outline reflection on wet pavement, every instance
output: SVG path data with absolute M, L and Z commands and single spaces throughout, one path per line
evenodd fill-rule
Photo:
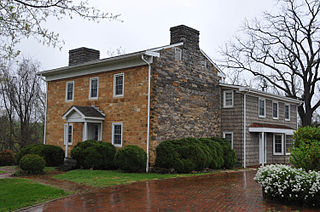
M 80 194 L 51 202 L 44 205 L 41 209 L 44 211 L 142 211 L 269 211 L 290 211 L 294 210 L 307 211 L 317 211 L 308 209 L 301 210 L 301 208 L 274 203 L 263 200 L 261 189 L 259 185 L 252 180 L 257 171 L 250 171 L 223 173 L 196 177 L 179 178 L 155 181 L 140 182 L 128 185 L 115 186 L 84 194 Z M 38 206 L 37 211 L 40 211 Z

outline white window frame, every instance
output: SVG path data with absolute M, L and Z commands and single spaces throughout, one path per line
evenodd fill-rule
M 285 135 L 284 143 L 285 145 L 285 154 L 287 155 L 291 155 L 291 152 L 287 152 L 287 136 L 293 136 L 291 135 Z M 293 147 L 293 139 L 292 137 L 291 143 L 291 147 Z
M 234 104 L 234 91 L 232 90 L 224 90 L 223 93 L 223 107 L 226 108 L 233 108 Z M 230 105 L 226 105 L 226 94 L 229 93 L 231 92 L 232 96 L 232 104 Z
M 74 86 L 74 81 L 70 81 L 66 82 L 66 87 L 65 91 L 66 89 L 65 95 L 66 93 L 65 97 L 65 101 L 68 102 L 72 102 L 74 99 L 74 89 L 75 91 Z M 66 99 L 68 98 L 68 85 L 71 84 L 73 85 L 72 94 L 72 99 L 70 100 Z
M 89 99 L 94 99 L 94 100 L 98 99 L 99 93 L 99 77 L 93 77 L 91 78 L 90 79 L 89 94 Z M 93 80 L 96 79 L 97 81 L 97 96 L 96 97 L 92 97 L 91 94 L 92 84 L 92 80 Z
M 114 74 L 113 85 L 113 97 L 123 97 L 124 95 L 124 73 L 117 73 L 119 74 Z M 116 95 L 116 79 L 118 76 L 122 76 L 123 77 L 122 88 L 122 94 Z
M 266 116 L 266 109 L 267 111 L 266 106 L 266 99 L 264 98 L 260 98 L 259 96 L 258 101 L 258 116 L 261 118 L 265 118 Z M 264 102 L 264 115 L 260 115 L 260 100 L 263 100 Z
M 272 101 L 272 115 L 273 119 L 279 119 L 279 103 L 276 101 Z M 277 115 L 278 116 L 274 117 L 273 111 L 274 113 L 274 104 L 277 104 Z
M 290 111 L 291 109 L 290 104 L 285 104 L 284 109 L 284 113 L 285 121 L 290 121 Z M 288 106 L 288 109 L 289 117 L 287 120 L 286 115 L 286 108 L 285 110 L 286 106 Z
M 111 140 L 113 145 L 117 147 L 122 147 L 123 143 L 123 123 L 121 122 L 116 122 L 112 123 L 112 136 Z M 117 125 L 121 125 L 121 142 L 120 146 L 119 144 L 114 144 L 114 126 Z
M 65 146 L 67 141 L 68 143 L 68 145 L 71 146 L 73 142 L 73 130 L 74 132 L 73 124 L 71 123 L 67 124 L 64 124 L 64 144 Z M 68 136 L 69 138 L 68 131 L 69 133 L 68 129 L 69 131 L 68 127 L 70 127 L 70 125 L 72 129 L 71 132 L 71 142 L 68 142 Z
M 231 134 L 231 147 L 233 150 L 233 141 L 234 139 L 233 132 L 227 131 L 229 132 L 223 132 L 223 138 L 226 138 L 226 134 Z
M 283 155 L 284 153 L 284 134 L 273 134 L 273 155 Z M 281 137 L 281 152 L 279 153 L 280 152 L 275 152 L 275 139 L 276 135 L 280 135 Z
M 175 56 L 174 54 L 175 60 L 182 60 L 182 49 L 178 48 L 175 48 Z M 179 56 L 177 58 L 177 54 L 178 52 Z

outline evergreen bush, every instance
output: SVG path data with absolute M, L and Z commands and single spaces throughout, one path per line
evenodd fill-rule
M 26 155 L 22 157 L 20 161 L 19 166 L 25 173 L 30 174 L 38 174 L 42 173 L 45 166 L 45 160 L 40 156 L 36 154 L 26 154 Z
M 128 145 L 118 150 L 115 155 L 114 160 L 114 164 L 120 169 L 127 172 L 144 172 L 146 167 L 147 155 L 145 151 L 141 148 L 135 145 Z

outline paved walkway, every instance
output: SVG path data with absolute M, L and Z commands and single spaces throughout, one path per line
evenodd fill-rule
M 45 204 L 30 211 L 74 211 L 78 212 L 85 211 L 293 211 L 297 210 L 302 211 L 315 211 L 317 210 L 306 209 L 302 210 L 301 208 L 285 206 L 279 204 L 267 202 L 263 200 L 260 186 L 252 180 L 256 171 L 245 171 L 241 172 L 221 173 L 213 175 L 194 177 L 172 179 L 157 181 L 141 182 L 128 185 L 117 186 L 111 187 L 88 193 L 75 195 Z

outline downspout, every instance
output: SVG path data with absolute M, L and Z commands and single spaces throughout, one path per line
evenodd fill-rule
M 43 137 L 43 144 L 46 144 L 46 129 L 47 113 L 47 104 L 48 88 L 48 82 L 44 79 L 42 77 L 44 76 L 40 75 L 41 79 L 44 81 L 45 81 L 46 85 L 46 92 L 45 99 L 46 97 L 45 104 L 45 117 L 44 122 Z
M 145 59 L 143 55 L 142 54 L 141 58 L 148 66 L 148 99 L 147 116 L 147 154 L 146 169 L 147 174 L 149 170 L 149 145 L 150 125 L 150 102 L 151 84 L 151 64 Z
M 242 92 L 244 96 L 243 97 L 243 168 L 246 168 L 246 149 L 247 127 L 247 123 L 246 116 L 247 118 L 246 109 L 247 94 L 250 90 L 250 88 L 239 88 L 239 92 Z
M 244 113 L 243 120 L 243 140 L 244 138 L 243 145 L 244 145 L 243 150 L 243 167 L 246 168 L 246 93 L 244 93 L 244 99 L 243 97 L 244 101 L 243 110 L 244 110 L 243 115 Z

